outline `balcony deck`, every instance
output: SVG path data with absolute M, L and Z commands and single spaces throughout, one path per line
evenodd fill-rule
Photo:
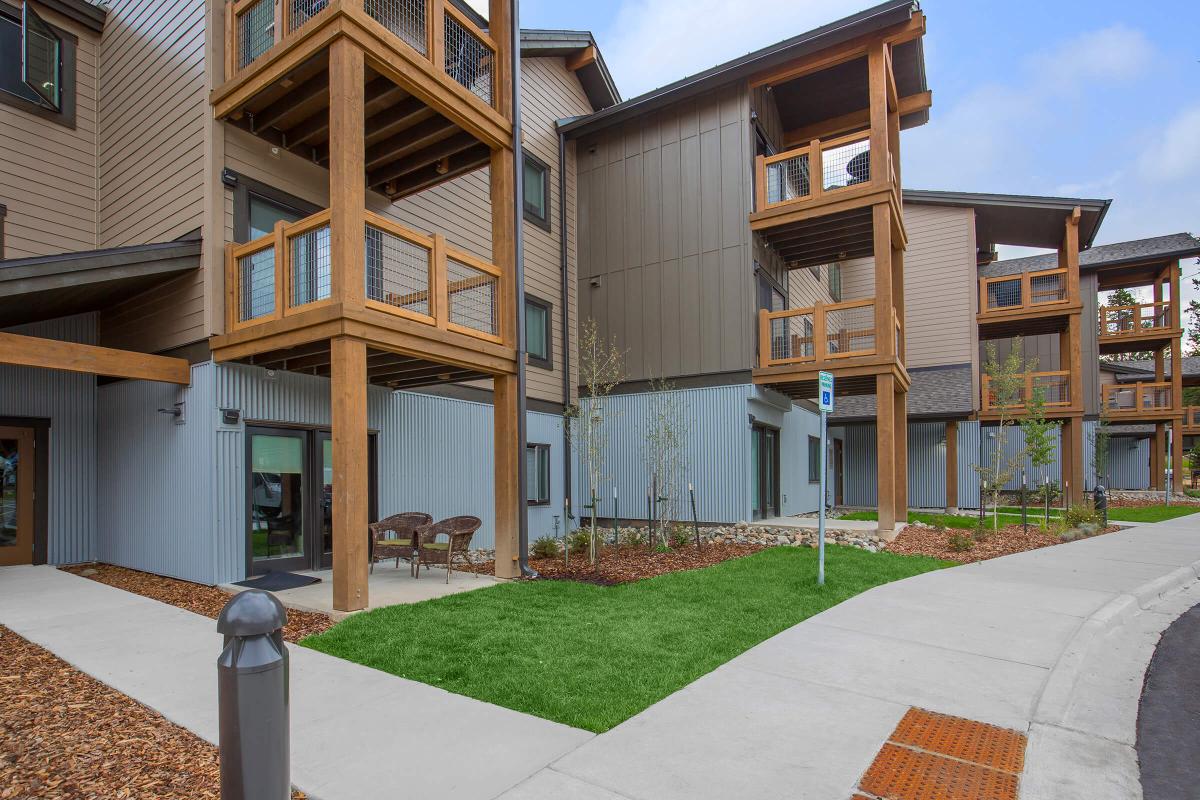
M 1064 330 L 1070 315 L 1081 313 L 1082 306 L 1078 293 L 1077 281 L 1072 283 L 1070 270 L 1065 267 L 995 277 L 980 277 L 979 282 L 979 312 L 976 319 L 983 338 L 1006 338 L 1018 335 L 1034 335 Z
M 1181 427 L 1183 435 L 1200 435 L 1200 406 L 1187 406 L 1183 408 L 1184 414 L 1183 423 Z
M 1163 349 L 1183 335 L 1183 329 L 1173 323 L 1174 316 L 1170 300 L 1125 306 L 1102 306 L 1099 310 L 1098 344 L 1100 354 L 1112 354 Z
M 330 367 L 329 338 L 349 334 L 368 344 L 368 381 L 395 389 L 471 380 L 515 371 L 515 350 L 507 345 L 501 312 L 506 280 L 498 267 L 447 245 L 443 237 L 414 232 L 380 215 L 367 212 L 364 233 L 364 263 L 354 270 L 331 259 L 331 215 L 328 209 L 293 223 L 279 223 L 273 233 L 245 244 L 226 246 L 226 333 L 210 342 L 216 360 L 240 360 L 268 367 L 328 376 Z M 344 281 L 364 286 L 364 295 L 337 300 L 333 286 Z
M 1102 387 L 1102 397 L 1101 414 L 1112 421 L 1169 421 L 1181 418 L 1184 414 L 1184 409 L 1178 405 L 1172 383 L 1168 381 L 1161 382 L 1141 382 L 1122 384 L 1111 384 Z
M 273 144 L 324 166 L 329 162 L 330 98 L 329 46 L 338 38 L 348 37 L 366 53 L 364 107 L 367 186 L 395 200 L 487 165 L 490 150 L 511 145 L 511 127 L 506 110 L 503 48 L 455 6 L 445 0 L 419 0 L 403 3 L 376 3 L 353 0 L 236 0 L 225 5 L 225 82 L 211 93 L 215 116 L 243 128 Z
M 1073 390 L 1071 370 L 1054 371 L 1026 372 L 1018 385 L 1000 392 L 988 374 L 981 377 L 981 402 L 979 416 L 981 420 L 992 421 L 1002 418 L 1020 418 L 1028 412 L 1031 398 L 1041 398 L 1044 417 L 1054 419 L 1082 416 L 1084 412 L 1079 394 Z
M 818 372 L 831 371 L 836 375 L 835 389 L 838 396 L 876 393 L 876 375 L 893 374 L 906 391 L 911 382 L 900 358 L 886 353 L 886 348 L 880 346 L 876 326 L 876 300 L 866 299 L 775 312 L 759 311 L 759 367 L 753 371 L 753 383 L 770 386 L 796 399 L 811 399 L 817 396 Z M 891 330 L 884 334 L 899 338 L 899 321 L 893 308 Z

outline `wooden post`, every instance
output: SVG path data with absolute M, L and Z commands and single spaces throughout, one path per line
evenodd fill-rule
M 494 74 L 495 78 L 495 107 L 508 121 L 513 119 L 511 82 L 512 78 L 511 63 L 512 29 L 512 0 L 490 0 L 488 22 L 489 34 L 496 46 Z
M 1065 225 L 1063 243 L 1060 252 L 1059 266 L 1067 269 L 1067 296 L 1069 302 L 1075 303 L 1080 301 L 1079 276 L 1079 223 L 1082 210 L 1076 206 L 1067 218 Z
M 519 460 L 521 456 L 517 424 L 518 402 L 518 379 L 515 374 L 494 377 L 494 464 L 495 486 L 495 575 L 499 578 L 509 579 L 519 577 L 518 549 L 519 541 L 519 503 L 523 501 L 519 494 L 518 478 Z
M 758 313 L 759 367 L 765 367 L 769 366 L 773 356 L 771 329 L 771 323 L 766 309 L 760 309 Z
M 876 353 L 881 356 L 890 357 L 895 355 L 895 338 L 892 332 L 894 298 L 893 273 L 891 261 L 893 252 L 891 240 L 891 210 L 889 204 L 885 202 L 872 205 L 873 235 L 875 270 L 875 319 Z
M 514 206 L 515 159 L 512 151 L 505 147 L 492 152 L 490 164 L 490 189 L 492 224 L 492 261 L 501 271 L 500 289 L 497 298 L 499 318 L 499 335 L 506 345 L 515 346 L 516 323 L 515 250 L 515 227 L 517 218 Z
M 1184 468 L 1183 464 L 1184 452 L 1184 437 L 1182 431 L 1182 418 L 1173 421 L 1172 427 L 1170 461 L 1172 473 L 1171 488 L 1173 494 L 1183 494 Z
M 755 205 L 753 210 L 761 212 L 767 207 L 767 196 L 765 156 L 759 154 L 755 159 Z
M 360 610 L 368 606 L 368 571 L 367 554 L 369 478 L 368 451 L 366 346 L 361 340 L 341 336 L 331 339 L 331 430 L 333 463 L 332 512 L 333 534 L 333 609 L 340 611 Z
M 889 179 L 887 175 L 888 132 L 887 123 L 887 89 L 885 55 L 884 50 L 887 45 L 882 40 L 871 46 L 868 52 L 868 74 L 870 137 L 870 181 L 877 185 L 886 185 Z M 880 255 L 877 249 L 876 258 Z
M 364 233 L 365 219 L 364 54 L 352 40 L 340 37 L 331 45 L 329 53 L 330 134 L 329 149 L 331 273 L 331 295 L 335 301 L 354 306 L 362 306 L 365 299 L 365 276 Z
M 815 361 L 819 364 L 826 360 L 829 339 L 826 324 L 825 308 L 823 302 L 817 301 L 814 306 L 813 315 L 813 352 Z
M 894 483 L 895 501 L 895 519 L 902 523 L 907 523 L 908 505 L 908 482 L 907 461 L 908 447 L 907 412 L 906 405 L 907 393 L 892 381 L 898 391 L 894 391 L 892 396 L 893 408 L 893 420 L 895 435 L 894 453 L 893 457 L 895 473 Z
M 891 253 L 892 263 L 892 277 L 893 307 L 899 327 L 898 335 L 894 344 L 895 352 L 900 362 L 904 363 L 906 355 L 906 329 L 904 271 L 904 249 L 894 246 Z
M 945 423 L 945 435 L 946 491 L 945 506 L 947 514 L 955 514 L 958 510 L 958 471 L 957 420 L 950 420 Z
M 1156 491 L 1161 491 L 1165 489 L 1164 478 L 1164 471 L 1165 467 L 1164 458 L 1166 446 L 1165 425 L 1160 422 L 1155 424 L 1155 429 L 1151 444 L 1150 468 L 1151 472 L 1151 488 Z
M 1069 483 L 1069 504 L 1074 505 L 1082 504 L 1084 499 L 1084 479 L 1085 469 L 1083 451 L 1083 420 L 1078 417 L 1065 418 L 1061 431 L 1062 442 L 1063 480 Z
M 895 529 L 897 496 L 895 491 L 896 463 L 895 405 L 894 396 L 895 378 L 891 373 L 876 375 L 877 491 L 878 525 L 879 535 L 886 539 L 891 539 Z

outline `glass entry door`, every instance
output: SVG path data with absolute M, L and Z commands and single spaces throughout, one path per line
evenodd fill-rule
M 34 527 L 33 491 L 34 481 L 34 435 L 31 429 L 0 426 L 0 566 L 31 564 L 33 559 Z
M 751 430 L 752 486 L 752 511 L 754 520 L 779 516 L 779 431 L 773 428 L 755 424 Z

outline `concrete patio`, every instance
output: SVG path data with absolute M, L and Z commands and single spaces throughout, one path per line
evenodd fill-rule
M 369 609 L 401 604 L 410 604 L 494 585 L 498 582 L 493 576 L 458 571 L 457 566 L 446 583 L 446 571 L 439 567 L 421 570 L 420 578 L 414 578 L 407 563 L 401 561 L 398 568 L 391 562 L 377 562 L 368 580 Z M 287 608 L 325 613 L 336 619 L 341 619 L 354 612 L 338 612 L 333 609 L 332 585 L 332 569 L 298 573 L 318 577 L 321 582 L 297 588 L 273 592 Z M 226 584 L 219 587 L 227 591 L 238 592 L 249 587 Z

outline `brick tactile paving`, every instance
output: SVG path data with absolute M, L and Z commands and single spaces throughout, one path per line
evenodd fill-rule
M 876 759 L 862 779 L 860 788 L 869 793 L 892 800 L 1017 800 L 1017 775 L 888 743 L 884 745 Z
M 892 742 L 1016 774 L 1023 771 L 1026 737 L 1021 733 L 986 724 L 912 707 L 905 715 L 890 738 Z

